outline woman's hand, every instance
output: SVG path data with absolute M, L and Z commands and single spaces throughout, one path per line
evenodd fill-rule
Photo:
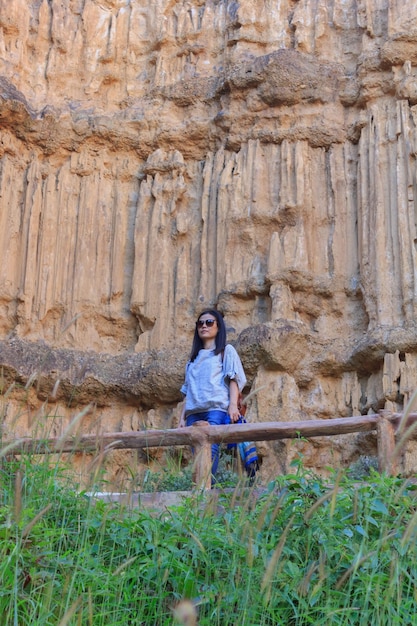
M 236 423 L 239 420 L 240 414 L 237 404 L 238 403 L 231 403 L 228 408 L 228 412 L 230 419 L 232 423 Z

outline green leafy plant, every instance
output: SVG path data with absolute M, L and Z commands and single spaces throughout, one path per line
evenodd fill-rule
M 111 625 L 121 626 L 149 624 L 172 626 L 175 608 L 186 600 L 197 610 L 199 626 L 309 625 L 319 623 L 343 626 L 378 624 L 385 625 L 413 623 L 417 608 L 415 589 L 417 580 L 416 553 L 417 519 L 414 485 L 399 478 L 385 477 L 372 470 L 368 480 L 359 483 L 347 473 L 336 472 L 328 481 L 304 470 L 301 461 L 297 464 L 296 473 L 278 477 L 259 494 L 245 488 L 190 493 L 180 504 L 157 512 L 100 501 L 75 489 L 61 461 L 54 465 L 53 458 L 22 456 L 3 460 L 0 473 L 0 612 L 4 626 L 26 625 L 45 626 Z
M 358 459 L 349 466 L 348 471 L 350 475 L 353 479 L 361 480 L 367 478 L 372 474 L 372 470 L 378 471 L 378 458 L 374 456 L 362 455 L 358 457 Z

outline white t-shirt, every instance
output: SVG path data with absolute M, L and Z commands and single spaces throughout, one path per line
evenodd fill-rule
M 223 354 L 215 355 L 214 350 L 200 350 L 195 360 L 187 363 L 184 383 L 180 390 L 186 397 L 185 416 L 196 413 L 212 410 L 220 410 L 227 413 L 230 401 L 229 386 L 230 380 L 235 380 L 241 392 L 246 383 L 246 377 L 238 353 L 232 345 L 227 344 Z

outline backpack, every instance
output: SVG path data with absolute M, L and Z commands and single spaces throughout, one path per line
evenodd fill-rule
M 229 450 L 237 448 L 239 453 L 239 457 L 242 463 L 251 484 L 253 483 L 256 473 L 260 469 L 259 464 L 259 458 L 257 452 L 256 446 L 254 442 L 243 442 L 238 444 L 234 443 L 227 444 L 227 449 Z M 236 423 L 240 424 L 247 423 L 245 418 L 246 410 L 246 404 L 244 400 L 243 394 L 239 391 L 238 406 L 240 417 Z M 224 362 L 224 350 L 222 350 L 221 355 L 222 362 Z
M 227 446 L 228 449 L 238 448 L 239 456 L 251 484 L 255 480 L 256 472 L 260 470 L 259 464 L 259 460 L 255 443 L 253 442 L 243 442 L 238 444 L 232 443 Z M 237 423 L 247 423 L 245 418 L 246 410 L 246 405 L 244 401 L 242 393 L 240 391 L 238 401 L 238 408 L 240 413 L 240 417 Z

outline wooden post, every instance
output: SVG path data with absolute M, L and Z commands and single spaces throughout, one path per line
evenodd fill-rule
M 394 426 L 390 419 L 392 413 L 388 410 L 381 410 L 379 413 L 379 418 L 377 422 L 377 438 L 378 460 L 379 471 L 391 475 L 396 475 L 398 472 L 396 459 L 394 459 L 395 441 L 395 431 Z
M 196 443 L 194 452 L 195 456 L 194 459 L 192 477 L 193 481 L 199 489 L 211 489 L 211 471 L 212 463 L 211 444 L 208 442 L 206 437 L 204 437 L 201 443 Z M 205 420 L 195 421 L 192 427 L 202 428 L 206 428 L 210 425 Z

